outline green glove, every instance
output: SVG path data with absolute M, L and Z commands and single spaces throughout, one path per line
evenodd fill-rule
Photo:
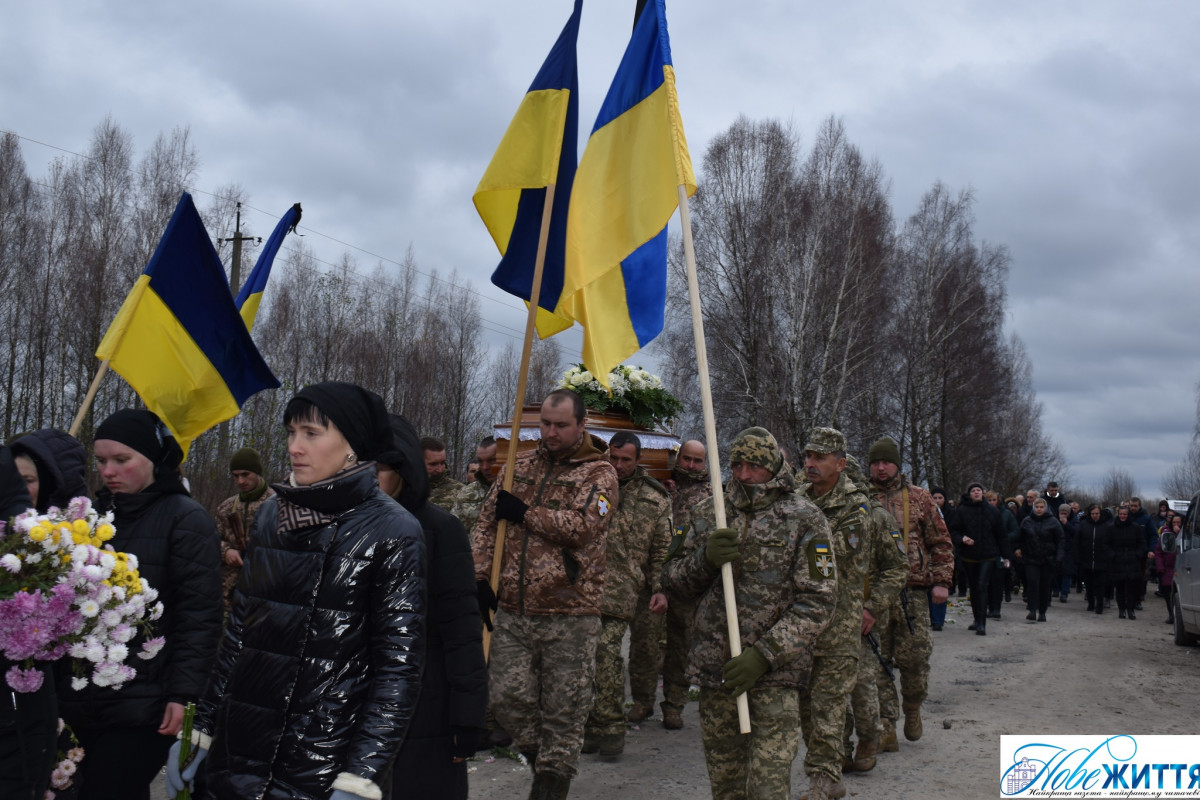
M 740 545 L 738 531 L 732 528 L 717 528 L 708 538 L 705 548 L 705 557 L 708 563 L 718 569 L 725 563 L 737 561 L 740 557 Z
M 724 664 L 722 671 L 724 685 L 731 695 L 736 696 L 748 691 L 770 668 L 768 661 L 756 648 L 750 647 Z

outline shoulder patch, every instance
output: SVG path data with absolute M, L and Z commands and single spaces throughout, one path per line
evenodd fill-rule
M 600 517 L 604 517 L 608 515 L 611 510 L 611 505 L 610 501 L 605 494 L 601 493 L 597 496 L 596 504 L 597 512 Z
M 828 541 L 822 539 L 811 541 L 807 549 L 807 556 L 810 578 L 816 580 L 826 580 L 836 577 L 836 564 Z

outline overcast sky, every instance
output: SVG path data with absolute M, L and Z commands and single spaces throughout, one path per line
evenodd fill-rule
M 934 180 L 975 191 L 977 238 L 1006 246 L 1011 254 L 1009 326 L 1027 345 L 1047 429 L 1065 449 L 1076 484 L 1097 484 L 1111 465 L 1128 469 L 1145 495 L 1156 495 L 1162 475 L 1185 454 L 1195 419 L 1194 386 L 1200 376 L 1200 341 L 1188 327 L 1200 297 L 1200 59 L 1200 2 L 881 2 L 818 3 L 686 1 L 667 5 L 682 115 L 697 167 L 710 140 L 741 115 L 792 122 L 807 147 L 822 119 L 841 116 L 850 139 L 890 176 L 895 217 L 905 220 Z M 159 133 L 187 125 L 202 163 L 194 191 L 202 207 L 219 187 L 240 182 L 250 198 L 246 218 L 254 233 L 265 235 L 293 202 L 303 201 L 305 242 L 323 262 L 336 262 L 351 245 L 361 271 L 402 259 L 410 244 L 421 269 L 465 276 L 479 293 L 489 336 L 501 345 L 523 328 L 523 310 L 487 282 L 497 254 L 469 199 L 517 105 L 570 12 L 570 0 L 395 2 L 210 2 L 203 4 L 103 0 L 87 3 L 7 3 L 0 38 L 0 130 L 18 133 L 31 175 L 40 176 L 59 151 L 82 152 L 106 114 L 132 135 L 139 158 Z M 580 32 L 580 136 L 586 138 L 630 33 L 634 0 L 586 0 Z M 563 335 L 566 352 L 579 352 L 579 329 Z

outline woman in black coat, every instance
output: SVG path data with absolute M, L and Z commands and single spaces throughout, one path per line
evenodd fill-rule
M 1111 536 L 1112 554 L 1109 573 L 1121 618 L 1135 619 L 1135 608 L 1141 592 L 1147 551 L 1144 529 L 1132 521 L 1128 506 L 1121 506 L 1113 523 Z
M 112 414 L 95 431 L 94 450 L 99 474 L 106 486 L 97 493 L 97 510 L 114 512 L 113 549 L 137 555 L 139 573 L 158 593 L 165 612 L 153 625 L 153 635 L 165 637 L 165 646 L 149 661 L 132 661 L 137 676 L 117 690 L 90 684 L 76 692 L 71 686 L 69 669 L 60 671 L 58 687 L 62 718 L 71 726 L 87 754 L 76 775 L 81 798 L 149 798 L 149 786 L 157 776 L 182 725 L 185 705 L 199 698 L 212 665 L 221 626 L 219 537 L 212 519 L 182 486 L 177 469 L 183 453 L 169 430 L 151 411 L 127 409 Z M 138 650 L 139 640 L 130 643 L 131 652 Z
M 1039 498 L 1034 501 L 1032 512 L 1021 521 L 1018 545 L 1015 554 L 1024 561 L 1028 611 L 1027 620 L 1045 622 L 1052 591 L 1052 584 L 1056 568 L 1062 564 L 1064 557 L 1062 529 L 1057 519 L 1049 511 L 1045 498 Z
M 440 507 L 428 502 L 428 483 L 423 451 L 414 427 L 401 415 L 390 415 L 396 450 L 378 456 L 378 475 L 381 488 L 417 517 L 424 531 L 428 565 L 427 646 L 421 693 L 406 739 L 395 762 L 395 797 L 421 797 L 465 800 L 468 796 L 467 760 L 477 749 L 487 704 L 487 666 L 484 658 L 472 553 L 468 534 L 459 520 Z
M 1079 524 L 1076 539 L 1075 555 L 1078 569 L 1085 586 L 1089 610 L 1099 614 L 1103 613 L 1106 588 L 1108 584 L 1108 572 L 1112 556 L 1111 538 L 1112 526 L 1112 518 L 1110 512 L 1093 503 L 1086 510 L 1084 517 Z
M 1075 554 L 1075 542 L 1078 529 L 1078 524 L 1074 521 L 1071 508 L 1066 502 L 1059 506 L 1058 513 L 1058 519 L 1063 532 L 1063 547 L 1064 553 L 1062 566 L 1058 578 L 1059 601 L 1067 603 L 1077 570 Z
M 969 628 L 979 635 L 986 635 L 986 623 L 988 615 L 988 592 L 998 561 L 1007 564 L 1012 556 L 999 511 L 984 499 L 984 489 L 980 483 L 972 483 L 956 510 L 951 533 L 955 546 L 961 554 L 968 577 L 974 622 Z M 999 618 L 998 612 L 992 616 Z
M 167 786 L 172 794 L 191 780 L 201 760 L 208 765 L 207 788 L 213 800 L 350 800 L 382 796 L 417 703 L 425 644 L 425 550 L 420 525 L 412 515 L 378 489 L 375 457 L 394 448 L 387 413 L 379 396 L 353 384 L 326 382 L 303 388 L 283 411 L 292 470 L 287 483 L 273 485 L 277 495 L 258 509 L 217 663 L 196 714 L 194 739 L 200 756 L 187 769 L 178 769 L 178 744 L 168 759 Z

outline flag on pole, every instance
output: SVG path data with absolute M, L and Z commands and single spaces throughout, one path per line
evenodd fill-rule
M 248 330 L 252 330 L 254 322 L 271 270 L 273 262 L 288 233 L 293 230 L 300 220 L 302 214 L 301 203 L 295 203 L 285 214 L 278 223 L 268 240 L 247 280 L 241 288 L 235 302 L 237 308 Z
M 190 195 L 184 192 L 152 257 L 130 292 L 95 352 L 130 384 L 150 409 L 172 430 L 185 453 L 194 438 L 209 428 L 236 415 L 244 402 L 258 391 L 280 385 L 257 350 L 235 306 L 224 270 Z
M 538 305 L 537 326 L 539 336 L 545 338 L 573 326 L 573 320 L 556 312 L 562 292 L 568 205 L 577 161 L 578 115 L 578 85 L 576 48 L 582 0 L 575 0 L 574 10 L 523 99 L 474 194 L 473 202 L 503 257 L 490 280 L 501 289 L 529 302 L 547 185 L 556 186 Z
M 663 0 L 647 1 L 599 114 L 576 173 L 569 206 L 562 308 L 584 326 L 583 360 L 595 377 L 607 386 L 609 371 L 649 342 L 663 330 L 666 291 L 667 225 L 678 204 L 678 186 L 684 186 L 688 197 L 696 192 L 696 183 L 679 110 Z

